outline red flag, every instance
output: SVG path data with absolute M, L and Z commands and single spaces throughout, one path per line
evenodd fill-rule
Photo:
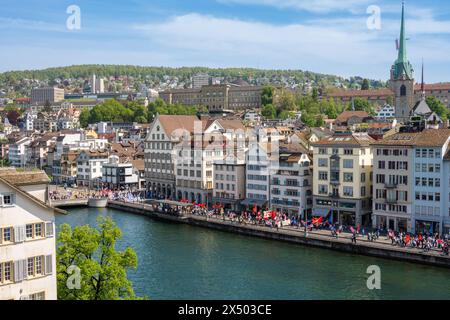
M 312 219 L 312 223 L 317 226 L 318 225 L 322 223 L 323 221 L 323 217 L 319 217 L 321 218 L 314 218 Z

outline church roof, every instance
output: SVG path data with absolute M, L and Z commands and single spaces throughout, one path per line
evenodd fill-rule
M 405 13 L 404 2 L 402 8 L 401 29 L 399 42 L 398 57 L 393 67 L 394 75 L 394 79 L 406 79 L 410 80 L 413 79 L 413 69 L 410 63 L 407 58 L 406 43 L 405 17 Z
M 417 102 L 413 109 L 412 113 L 415 115 L 427 115 L 432 113 L 432 111 L 428 105 L 425 99 L 421 99 L 421 100 Z

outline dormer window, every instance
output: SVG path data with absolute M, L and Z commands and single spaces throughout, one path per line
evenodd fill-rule
M 13 206 L 15 203 L 15 198 L 14 194 L 5 194 L 0 196 L 1 206 L 5 207 L 9 206 Z

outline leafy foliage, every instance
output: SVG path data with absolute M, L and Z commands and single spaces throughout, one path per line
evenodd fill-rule
M 426 101 L 431 110 L 437 114 L 443 121 L 446 121 L 449 117 L 450 119 L 450 112 L 446 107 L 440 100 L 433 96 L 426 97 Z
M 57 265 L 58 299 L 67 300 L 111 300 L 136 299 L 131 281 L 127 280 L 127 270 L 137 268 L 137 256 L 132 248 L 127 248 L 123 251 L 117 251 L 115 247 L 118 240 L 123 234 L 110 217 L 98 217 L 98 229 L 88 226 L 78 226 L 73 229 L 67 224 L 62 225 L 58 234 Z M 72 273 L 67 271 L 70 266 L 77 266 L 80 270 L 80 289 L 71 289 L 67 285 L 71 280 Z

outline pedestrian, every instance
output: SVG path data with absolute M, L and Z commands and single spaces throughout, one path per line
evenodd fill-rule
M 356 232 L 353 232 L 351 240 L 352 240 L 352 243 L 356 244 L 357 239 L 356 238 Z

